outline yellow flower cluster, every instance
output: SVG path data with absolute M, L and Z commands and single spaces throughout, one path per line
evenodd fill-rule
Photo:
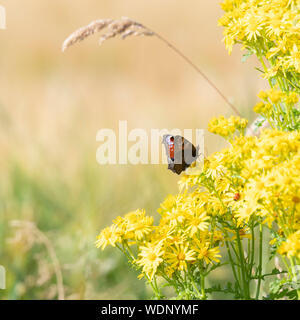
M 219 19 L 219 25 L 224 26 L 225 45 L 230 53 L 235 43 L 240 43 L 252 53 L 255 53 L 259 58 L 265 56 L 270 62 L 270 66 L 265 69 L 265 78 L 275 77 L 277 73 L 284 73 L 289 72 L 293 73 L 294 77 L 299 77 L 300 69 L 300 0 L 226 0 L 220 5 L 225 12 L 223 17 Z
M 249 228 L 254 220 L 259 220 L 271 228 L 279 228 L 283 239 L 288 238 L 287 244 L 282 247 L 280 252 L 286 252 L 290 255 L 296 255 L 296 250 L 299 246 L 300 212 L 300 131 L 286 132 L 276 130 L 264 129 L 259 137 L 245 136 L 236 137 L 231 147 L 215 153 L 208 157 L 205 161 L 203 174 L 196 181 L 194 177 L 185 178 L 185 185 L 205 187 L 205 195 L 208 199 L 204 208 L 208 215 L 221 215 L 223 220 L 234 228 L 236 226 Z M 223 131 L 223 124 L 221 120 L 220 128 L 214 127 L 213 132 Z M 269 98 L 269 92 L 265 99 Z
M 211 119 L 211 120 L 208 125 L 209 131 L 213 133 L 217 134 L 223 137 L 230 137 L 232 136 L 238 131 L 243 134 L 246 127 L 247 127 L 248 121 L 239 117 L 231 116 L 231 117 L 227 119 L 223 116 L 219 116 L 221 117 Z
M 141 240 L 143 237 L 151 232 L 153 228 L 153 217 L 147 216 L 145 214 L 145 210 L 138 210 L 131 212 L 127 214 L 123 217 L 117 217 L 113 224 L 109 227 L 103 229 L 99 235 L 97 236 L 96 247 L 103 249 L 108 245 L 116 246 L 118 243 L 122 244 L 126 243 L 128 245 L 132 244 L 136 241 Z
M 286 92 L 276 89 L 272 88 L 266 91 L 262 91 L 257 95 L 262 101 L 258 102 L 253 108 L 254 112 L 258 113 L 264 116 L 272 127 L 279 127 L 277 128 L 292 130 L 290 129 L 298 128 L 300 124 L 299 113 L 296 109 L 294 111 L 293 108 L 299 101 L 299 95 L 295 92 Z
M 155 274 L 160 275 L 164 275 L 170 278 L 179 271 L 186 271 L 190 268 L 196 267 L 200 263 L 202 267 L 214 262 L 219 262 L 220 255 L 219 252 L 219 245 L 223 235 L 218 231 L 212 232 L 208 231 L 208 221 L 209 217 L 199 209 L 194 213 L 187 211 L 177 214 L 173 208 L 172 217 L 162 217 L 161 222 L 156 228 L 154 233 L 140 246 L 138 255 L 137 264 L 142 267 L 142 270 L 151 280 Z M 173 224 L 166 223 L 172 220 Z
M 255 250 L 254 229 L 259 225 L 271 229 L 274 236 L 272 243 L 280 254 L 293 259 L 300 259 L 300 135 L 299 131 L 288 132 L 264 128 L 259 137 L 242 135 L 248 121 L 233 117 L 229 119 L 221 117 L 210 122 L 210 130 L 228 138 L 232 146 L 206 157 L 202 171 L 199 175 L 183 176 L 180 182 L 180 193 L 176 195 L 169 195 L 158 209 L 160 220 L 158 225 L 153 225 L 153 218 L 146 216 L 144 210 L 137 210 L 115 220 L 113 225 L 103 230 L 98 237 L 96 244 L 103 249 L 108 245 L 116 246 L 123 251 L 133 264 L 142 271 L 140 278 L 145 276 L 151 284 L 158 277 L 162 277 L 170 284 L 184 285 L 183 279 L 192 283 L 198 274 L 206 275 L 220 264 L 220 247 L 225 244 L 234 269 L 234 259 L 240 260 L 241 271 L 245 275 L 242 293 L 245 298 L 249 296 L 246 277 L 255 263 L 243 255 L 243 239 L 248 242 L 249 254 Z M 269 99 L 271 92 L 261 93 L 262 99 Z M 131 250 L 131 244 L 136 244 L 136 251 Z M 234 132 L 240 132 L 239 136 L 233 136 Z
M 224 39 L 226 47 L 230 53 L 232 51 L 233 45 L 237 43 L 242 45 L 242 49 L 246 49 L 247 53 L 243 56 L 246 58 L 253 54 L 256 55 L 263 69 L 259 69 L 263 74 L 263 78 L 268 79 L 271 89 L 267 92 L 260 92 L 259 97 L 263 100 L 255 105 L 254 110 L 268 120 L 272 128 L 277 128 L 283 130 L 298 130 L 300 127 L 300 116 L 299 109 L 296 105 L 299 99 L 300 87 L 300 0 L 226 0 L 220 5 L 225 12 L 224 16 L 219 21 L 219 25 L 224 26 Z
M 161 215 L 159 226 L 152 226 L 153 219 L 144 215 L 144 211 L 139 210 L 128 214 L 123 218 L 119 217 L 115 220 L 113 225 L 101 231 L 96 243 L 97 247 L 104 249 L 108 244 L 114 246 L 119 243 L 128 247 L 128 241 L 134 240 L 138 247 L 138 257 L 132 261 L 142 268 L 142 273 L 152 280 L 154 274 L 164 274 L 171 278 L 174 272 L 187 270 L 188 265 L 192 265 L 200 262 L 204 265 L 219 261 L 219 244 L 222 240 L 222 234 L 218 231 L 208 231 L 209 221 L 209 217 L 205 211 L 204 207 L 206 198 L 201 195 L 193 194 L 180 194 L 177 196 L 169 196 L 161 205 L 158 211 Z
M 289 258 L 292 257 L 298 257 L 296 258 L 300 259 L 300 230 L 298 230 L 298 231 L 290 235 L 285 242 L 283 242 L 278 251 L 279 251 L 279 253 L 283 255 L 287 255 Z

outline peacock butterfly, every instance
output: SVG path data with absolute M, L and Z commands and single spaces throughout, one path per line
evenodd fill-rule
M 165 147 L 168 163 L 168 169 L 175 173 L 179 175 L 189 167 L 192 163 L 196 161 L 199 155 L 199 147 L 196 148 L 193 144 L 183 137 L 179 135 L 174 136 L 169 134 L 163 136 L 162 143 Z

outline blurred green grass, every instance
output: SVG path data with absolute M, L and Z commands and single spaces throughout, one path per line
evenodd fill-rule
M 32 173 L 19 162 L 11 159 L 7 174 L 10 179 L 0 182 L 0 197 L 1 201 L 0 216 L 1 262 L 7 269 L 7 290 L 1 291 L 1 298 L 8 299 L 40 299 L 47 298 L 47 289 L 56 282 L 54 275 L 42 286 L 37 285 L 39 275 L 39 264 L 43 259 L 49 264 L 50 274 L 52 267 L 43 244 L 35 243 L 27 251 L 25 238 L 11 245 L 7 240 L 15 235 L 16 230 L 9 225 L 9 221 L 17 219 L 34 221 L 39 229 L 45 233 L 51 242 L 60 261 L 66 289 L 66 295 L 83 299 L 129 298 L 140 299 L 148 297 L 143 281 L 136 280 L 137 273 L 133 270 L 129 272 L 125 258 L 113 249 L 102 252 L 94 247 L 95 237 L 100 228 L 109 223 L 119 214 L 133 209 L 143 203 L 147 210 L 154 212 L 155 206 L 168 191 L 167 184 L 158 184 L 154 187 L 150 180 L 158 176 L 154 170 L 144 172 L 142 168 L 129 168 L 131 176 L 135 177 L 133 181 L 128 181 L 126 176 L 118 176 L 119 186 L 112 183 L 111 176 L 113 169 L 107 168 L 100 169 L 94 162 L 84 162 L 78 170 L 76 176 L 69 181 L 60 179 L 60 172 L 53 172 L 46 177 L 43 173 L 47 168 L 36 169 Z M 35 257 L 38 253 L 42 255 L 36 262 Z M 135 185 L 129 189 L 128 184 Z

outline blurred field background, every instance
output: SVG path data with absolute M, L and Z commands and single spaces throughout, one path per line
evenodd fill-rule
M 229 116 L 232 112 L 211 87 L 182 60 L 155 38 L 141 38 L 122 41 L 114 39 L 99 47 L 96 36 L 62 54 L 60 49 L 63 41 L 71 32 L 95 19 L 127 16 L 143 23 L 164 36 L 179 48 L 199 66 L 246 117 L 253 119 L 252 107 L 256 101 L 256 93 L 265 85 L 254 68 L 256 60 L 249 59 L 246 64 L 241 64 L 241 52 L 237 49 L 229 57 L 222 42 L 222 30 L 216 23 L 222 13 L 218 1 L 182 1 L 94 0 L 78 1 L 56 0 L 47 1 L 25 0 L 21 5 L 19 0 L 1 1 L 7 12 L 7 30 L 0 31 L 0 262 L 7 269 L 7 290 L 0 290 L 0 299 L 56 299 L 58 295 L 54 264 L 48 251 L 54 250 L 60 265 L 66 299 L 143 299 L 151 297 L 151 293 L 141 280 L 136 279 L 136 272 L 129 269 L 123 256 L 115 250 L 101 251 L 93 247 L 97 233 L 117 216 L 137 208 L 144 208 L 153 215 L 166 195 L 177 192 L 178 177 L 167 170 L 165 165 L 123 166 L 100 166 L 96 161 L 96 132 L 102 128 L 118 129 L 118 120 L 128 120 L 129 130 L 136 128 L 206 128 L 209 118 L 222 114 Z M 13 220 L 32 221 L 49 240 L 50 248 L 29 229 L 11 226 Z M 209 153 L 222 147 L 222 140 L 209 135 L 205 142 Z M 214 282 L 222 278 L 225 274 L 215 274 Z

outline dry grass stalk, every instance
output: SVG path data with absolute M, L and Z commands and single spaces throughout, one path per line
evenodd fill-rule
M 92 22 L 88 25 L 77 30 L 68 37 L 64 42 L 62 47 L 62 51 L 64 51 L 69 47 L 85 39 L 90 36 L 103 30 L 103 29 L 107 29 L 105 33 L 101 36 L 99 40 L 99 44 L 101 44 L 105 41 L 109 39 L 113 38 L 119 35 L 123 39 L 124 39 L 130 36 L 152 36 L 155 34 L 141 24 L 128 18 L 124 17 L 119 20 L 105 19 L 97 20 Z
M 76 43 L 81 41 L 94 34 L 101 31 L 107 27 L 107 31 L 100 37 L 99 42 L 101 44 L 105 41 L 109 39 L 113 38 L 119 35 L 123 39 L 124 39 L 130 36 L 154 36 L 163 42 L 175 52 L 182 58 L 199 74 L 209 83 L 220 96 L 230 107 L 236 114 L 240 116 L 239 111 L 235 107 L 225 96 L 209 78 L 202 72 L 200 68 L 196 65 L 185 55 L 177 48 L 159 34 L 153 31 L 140 23 L 125 17 L 118 20 L 105 19 L 97 20 L 93 22 L 86 26 L 79 29 L 70 35 L 64 42 L 62 46 L 62 50 L 63 52 L 69 47 Z
M 45 234 L 40 230 L 37 227 L 33 222 L 27 221 L 16 220 L 12 220 L 10 223 L 11 226 L 19 229 L 18 234 L 22 234 L 29 235 L 34 238 L 36 242 L 44 244 L 46 248 L 52 262 L 55 273 L 57 284 L 56 282 L 58 297 L 59 300 L 64 300 L 65 298 L 63 282 L 63 278 L 59 261 L 56 254 L 55 250 L 51 242 Z

